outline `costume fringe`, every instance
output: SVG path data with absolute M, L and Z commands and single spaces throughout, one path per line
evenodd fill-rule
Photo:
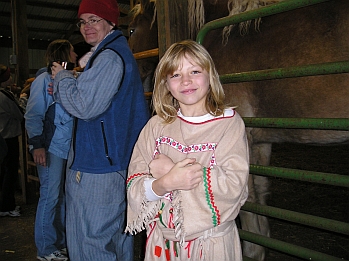
M 130 234 L 134 235 L 146 229 L 146 225 L 147 225 L 153 221 L 154 221 L 155 217 L 159 211 L 160 207 L 159 201 L 148 201 L 146 198 L 144 185 L 141 191 L 140 190 L 141 195 L 143 195 L 142 201 L 138 212 L 139 213 L 135 219 L 130 223 L 128 223 L 126 227 L 125 232 L 129 232 Z M 132 212 L 134 212 L 133 209 Z
M 175 228 L 175 237 L 179 240 L 179 244 L 182 248 L 183 247 L 185 240 L 186 234 L 185 229 L 183 225 L 184 220 L 183 216 L 182 203 L 181 205 L 182 200 L 182 196 L 181 191 L 175 191 L 173 194 L 173 199 L 172 203 L 174 220 Z

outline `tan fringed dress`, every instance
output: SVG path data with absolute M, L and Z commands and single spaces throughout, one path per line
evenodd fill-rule
M 248 149 L 244 123 L 240 116 L 232 109 L 226 109 L 223 117 L 214 117 L 208 114 L 200 117 L 184 117 L 179 113 L 177 119 L 171 124 L 163 124 L 162 119 L 157 116 L 152 117 L 142 131 L 135 146 L 129 168 L 129 176 L 127 181 L 128 193 L 127 232 L 134 234 L 147 228 L 146 256 L 145 261 L 189 260 L 224 261 L 237 261 L 242 260 L 241 248 L 235 220 L 248 195 L 248 190 L 247 186 L 249 170 Z M 178 190 L 167 194 L 163 197 L 153 201 L 148 200 L 145 193 L 145 183 L 152 178 L 149 172 L 148 165 L 157 153 L 163 153 L 172 159 L 175 163 L 186 158 L 195 158 L 203 167 L 204 178 L 202 184 L 191 190 Z

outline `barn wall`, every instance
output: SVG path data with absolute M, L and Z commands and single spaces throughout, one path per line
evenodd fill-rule
M 46 66 L 45 59 L 46 58 L 44 58 L 47 46 L 50 42 L 46 42 L 42 43 L 42 41 L 36 43 L 38 43 L 38 49 L 28 49 L 29 67 L 29 78 L 34 77 L 37 70 L 41 68 Z M 14 66 L 11 66 L 9 60 L 12 53 L 12 47 L 2 47 L 4 46 L 0 40 L 0 42 L 0 56 L 0 63 L 10 67 L 12 69 L 14 69 Z M 78 59 L 90 50 L 91 46 L 84 42 L 80 42 L 82 43 L 75 44 L 74 47 L 75 52 L 78 54 Z M 6 45 L 9 46 L 11 45 Z
M 30 49 L 28 50 L 29 62 L 29 77 L 34 77 L 37 70 L 45 66 L 45 59 L 44 61 L 45 50 L 34 49 Z M 10 55 L 12 55 L 12 48 L 0 47 L 0 63 L 9 66 L 11 69 L 15 66 L 11 66 L 10 63 L 9 58 L 10 60 Z
M 12 50 L 13 49 L 9 48 L 0 47 L 0 63 L 5 65 L 9 66 L 9 58 L 12 52 Z

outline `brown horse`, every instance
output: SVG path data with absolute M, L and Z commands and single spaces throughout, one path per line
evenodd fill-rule
M 320 4 L 266 17 L 256 21 L 256 30 L 249 29 L 248 33 L 242 34 L 241 27 L 237 26 L 232 28 L 226 45 L 222 45 L 222 30 L 214 30 L 207 35 L 203 44 L 210 53 L 220 74 L 268 69 L 329 62 L 349 60 L 349 2 L 345 0 L 333 0 Z M 348 98 L 349 94 L 349 73 L 333 75 L 319 76 L 229 84 L 224 85 L 227 100 L 230 104 L 238 106 L 237 111 L 244 117 L 309 118 L 348 118 L 349 114 Z M 349 133 L 344 131 L 302 130 L 289 129 L 247 128 L 251 154 L 250 159 L 250 164 L 269 165 L 271 152 L 271 144 L 286 142 L 314 144 L 322 145 L 349 142 Z M 148 1 L 142 1 L 141 7 L 130 24 L 131 34 L 129 40 L 129 45 L 134 53 L 158 47 L 157 29 L 153 3 Z M 264 177 L 250 175 L 249 190 L 249 197 L 248 201 L 262 204 L 266 204 L 268 192 L 268 180 Z M 266 218 L 247 212 L 241 211 L 240 218 L 243 229 L 260 234 L 269 236 L 269 226 Z M 227 0 L 223 1 L 203 0 L 206 21 L 229 15 Z M 158 58 L 138 60 L 142 78 L 146 85 L 150 85 Z M 244 255 L 260 260 L 264 260 L 264 251 L 262 247 L 244 241 L 243 246 Z M 248 7 L 238 7 L 240 0 L 229 0 L 231 13 L 235 12 L 240 9 L 244 12 Z M 265 1 L 258 5 L 258 0 L 251 0 L 251 5 L 262 6 L 269 3 Z

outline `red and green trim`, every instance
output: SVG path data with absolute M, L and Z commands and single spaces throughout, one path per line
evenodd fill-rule
M 204 178 L 203 182 L 204 182 L 205 191 L 206 201 L 212 213 L 212 222 L 214 226 L 216 226 L 220 225 L 220 214 L 218 209 L 216 205 L 215 204 L 214 197 L 211 184 L 211 172 L 210 168 L 208 168 L 204 167 L 203 170 L 204 174 L 203 178 Z
M 132 182 L 138 177 L 145 175 L 149 175 L 146 173 L 138 173 L 131 175 L 126 181 L 127 190 L 130 186 L 131 186 Z

